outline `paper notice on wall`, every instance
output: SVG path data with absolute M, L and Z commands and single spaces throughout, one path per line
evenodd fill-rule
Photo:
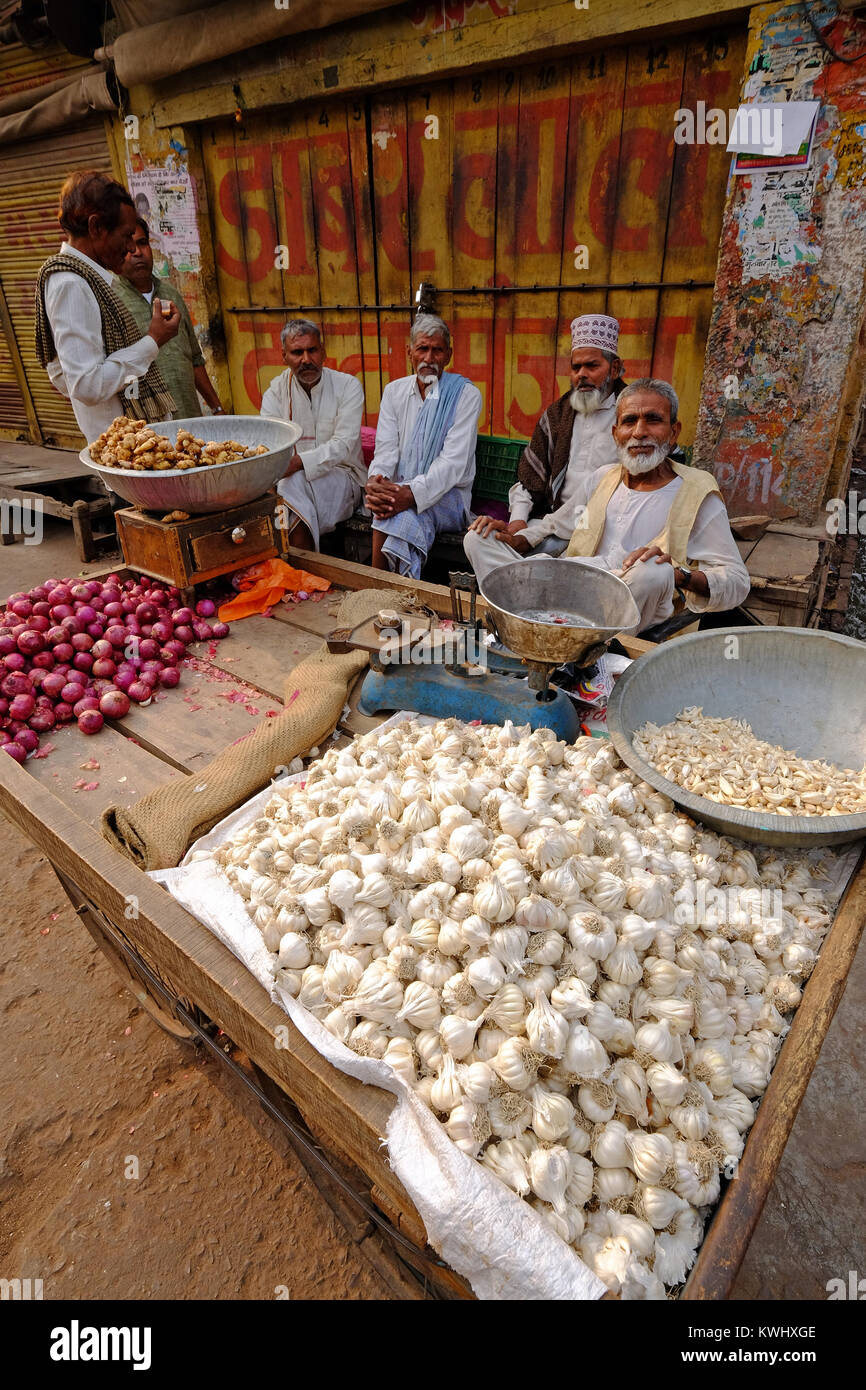
M 145 164 L 140 169 L 128 171 L 128 185 L 138 212 L 149 224 L 157 269 L 161 269 L 160 262 L 165 262 L 176 272 L 198 272 L 200 265 L 200 246 L 196 212 L 195 190 L 187 170 Z

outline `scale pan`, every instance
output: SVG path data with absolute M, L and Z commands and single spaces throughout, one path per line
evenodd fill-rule
M 639 622 L 639 610 L 627 585 L 615 575 L 580 561 L 541 556 L 501 565 L 487 576 L 481 592 L 502 644 L 522 659 L 554 666 L 567 662 L 578 662 L 593 646 L 610 641 L 618 632 L 632 628 Z M 574 617 L 573 623 L 542 622 L 523 615 L 544 612 Z

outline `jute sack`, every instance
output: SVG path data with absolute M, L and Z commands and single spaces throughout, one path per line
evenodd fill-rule
M 116 848 L 145 870 L 177 866 L 190 844 L 268 783 L 278 769 L 322 742 L 336 728 L 354 681 L 369 662 L 364 651 L 334 656 L 324 646 L 293 669 L 286 681 L 285 710 L 277 718 L 264 719 L 250 735 L 230 746 L 202 770 L 153 790 L 128 808 L 108 807 L 102 815 L 102 834 Z M 363 590 L 346 595 L 335 618 L 335 628 L 351 628 L 396 601 L 394 590 Z

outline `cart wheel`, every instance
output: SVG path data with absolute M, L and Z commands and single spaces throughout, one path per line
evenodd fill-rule
M 140 1006 L 162 1030 L 177 1041 L 195 1044 L 198 1040 L 197 1035 L 184 1020 L 175 1015 L 172 1006 L 175 1001 L 195 1017 L 199 1011 L 182 993 L 180 988 L 137 946 L 133 946 L 71 880 L 52 866 L 83 925 Z M 167 998 L 158 993 L 145 972 L 136 968 L 137 957 L 164 988 Z M 116 938 L 121 938 L 129 947 L 130 955 L 123 949 Z

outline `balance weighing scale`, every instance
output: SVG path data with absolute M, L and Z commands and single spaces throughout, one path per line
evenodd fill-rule
M 477 585 L 474 575 L 455 571 L 450 576 L 453 627 L 442 629 L 432 609 L 414 613 L 384 612 L 350 630 L 335 631 L 327 643 L 333 653 L 362 648 L 370 655 L 370 666 L 362 685 L 358 708 L 365 715 L 401 708 L 436 717 L 501 724 L 508 719 L 519 725 L 551 728 L 561 740 L 573 741 L 580 732 L 580 717 L 566 693 L 551 685 L 552 672 L 567 662 L 584 669 L 593 665 L 616 634 L 639 623 L 639 612 L 630 591 L 620 578 L 593 566 L 547 556 L 503 565 L 488 576 L 482 596 L 486 609 L 485 626 L 498 645 L 489 645 L 481 622 L 476 615 Z M 546 622 L 525 614 L 552 613 L 572 621 Z M 462 594 L 470 596 L 468 618 L 462 612 Z

